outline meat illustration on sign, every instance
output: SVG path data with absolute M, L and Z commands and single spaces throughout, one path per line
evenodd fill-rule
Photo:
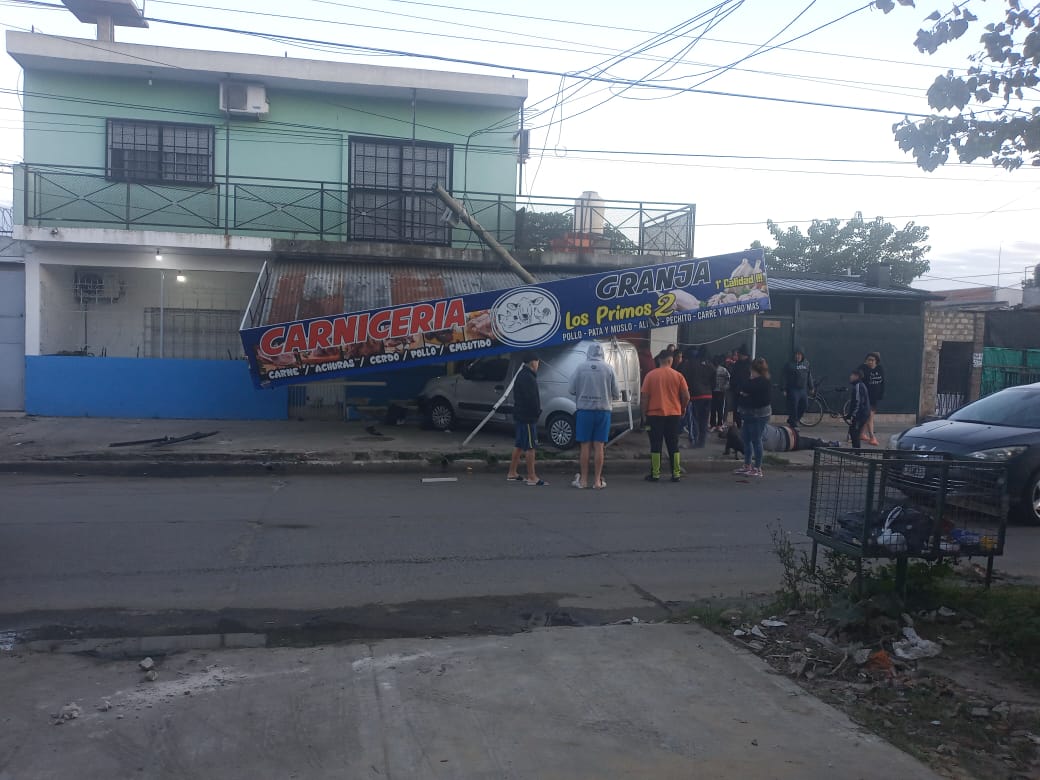
M 541 295 L 522 295 L 506 303 L 502 311 L 497 312 L 498 328 L 502 333 L 513 334 L 532 326 L 542 325 L 550 321 L 553 316 L 553 309 L 545 304 L 545 297 Z

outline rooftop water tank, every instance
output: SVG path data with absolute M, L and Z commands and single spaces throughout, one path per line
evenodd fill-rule
M 575 202 L 574 232 L 584 234 L 602 234 L 604 230 L 606 204 L 596 191 L 585 191 Z

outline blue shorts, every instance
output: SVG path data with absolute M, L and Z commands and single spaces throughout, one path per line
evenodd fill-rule
M 528 451 L 537 449 L 537 427 L 535 423 L 525 423 L 515 422 L 515 447 L 522 451 Z
M 604 410 L 578 410 L 576 414 L 576 439 L 579 443 L 592 442 L 607 442 L 609 438 L 611 422 L 611 412 Z

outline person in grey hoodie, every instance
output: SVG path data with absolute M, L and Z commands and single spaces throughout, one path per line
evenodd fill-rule
M 575 397 L 576 409 L 576 439 L 580 445 L 580 472 L 571 484 L 577 488 L 589 487 L 588 477 L 590 453 L 594 462 L 594 480 L 591 487 L 601 489 L 606 486 L 602 476 L 605 448 L 610 433 L 612 402 L 621 398 L 619 386 L 612 367 L 605 362 L 602 344 L 593 342 L 588 345 L 585 363 L 579 366 L 571 380 L 569 393 Z

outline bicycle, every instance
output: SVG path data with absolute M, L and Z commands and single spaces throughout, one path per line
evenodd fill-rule
M 824 414 L 828 414 L 833 419 L 847 419 L 850 403 L 847 399 L 840 410 L 835 409 L 830 403 L 822 388 L 825 380 L 821 379 L 814 384 L 808 400 L 805 414 L 801 417 L 801 425 L 808 427 L 814 427 L 822 421 Z M 833 393 L 845 393 L 847 388 L 841 387 L 834 387 Z

